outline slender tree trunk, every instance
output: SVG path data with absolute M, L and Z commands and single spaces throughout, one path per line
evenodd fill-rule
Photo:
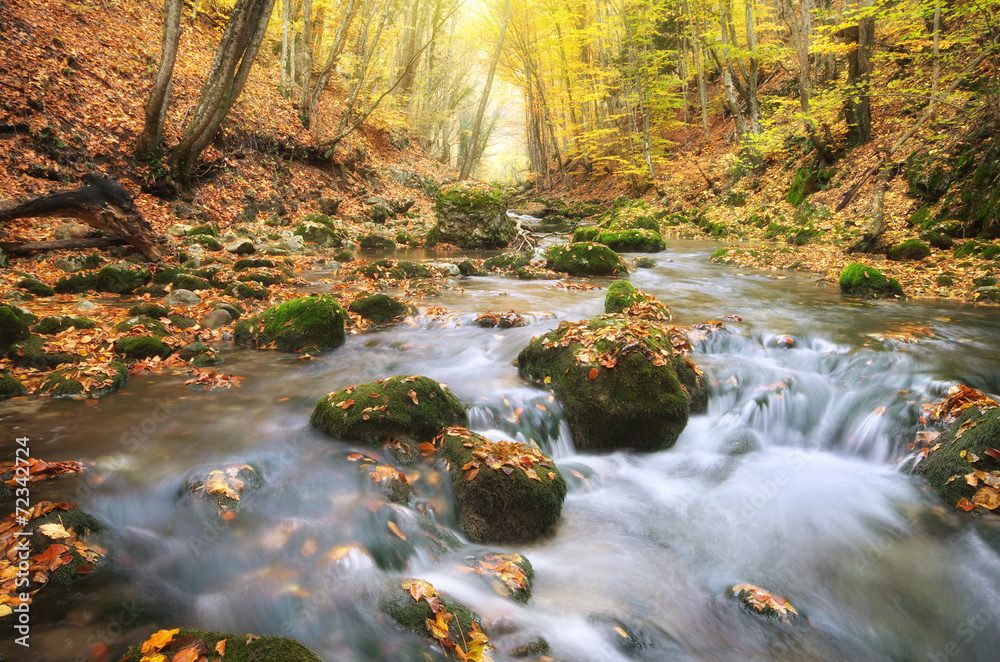
M 815 124 L 810 115 L 810 102 L 812 94 L 812 82 L 810 76 L 810 62 L 809 53 L 812 4 L 810 0 L 802 0 L 802 18 L 800 19 L 790 0 L 781 0 L 782 13 L 789 27 L 799 64 L 798 77 L 800 105 L 803 115 L 803 123 L 811 143 L 824 160 L 829 163 L 833 161 L 833 155 L 829 148 L 817 132 Z
M 281 62 L 280 80 L 279 89 L 282 95 L 288 97 L 290 93 L 288 75 L 289 37 L 291 18 L 291 0 L 282 0 L 282 45 L 280 58 Z
M 311 96 L 313 50 L 312 45 L 313 38 L 312 13 L 312 0 L 303 0 L 302 52 L 301 67 L 301 93 L 299 105 L 299 117 L 304 126 L 308 126 L 310 118 L 308 113 L 303 111 L 308 107 Z
M 706 140 L 710 138 L 710 133 L 708 119 L 707 83 L 705 77 L 703 58 L 700 39 L 695 30 L 693 15 L 691 9 L 689 0 L 684 0 L 684 4 L 687 15 L 688 24 L 691 37 L 698 81 L 698 94 L 703 128 Z
M 176 59 L 181 32 L 181 17 L 183 6 L 183 0 L 164 0 L 164 24 L 159 68 L 145 108 L 145 118 L 143 131 L 138 138 L 136 146 L 136 155 L 142 160 L 148 159 L 160 152 L 164 126 L 172 83 L 172 76 Z
M 460 171 L 459 181 L 467 179 L 470 175 L 476 158 L 477 148 L 483 120 L 495 74 L 500 57 L 511 13 L 510 0 L 506 1 L 505 12 L 496 47 L 482 94 L 475 118 L 469 146 L 465 159 Z
M 347 6 L 339 24 L 334 40 L 323 67 L 310 94 L 308 101 L 299 112 L 305 114 L 304 122 L 308 124 L 313 112 L 318 105 L 320 97 L 334 71 L 335 71 L 346 40 L 346 37 L 357 14 L 357 0 L 347 0 Z
M 871 101 L 869 93 L 872 64 L 871 56 L 875 31 L 875 17 L 865 10 L 872 6 L 872 0 L 864 0 L 861 5 L 864 14 L 859 17 L 857 27 L 849 27 L 844 31 L 846 44 L 854 46 L 848 54 L 847 96 L 844 103 L 845 117 L 847 121 L 849 139 L 857 143 L 867 142 L 871 134 Z
M 238 0 L 224 32 L 212 64 L 193 117 L 171 159 L 172 166 L 184 186 L 190 183 L 199 156 L 215 136 L 216 132 L 243 89 L 266 30 L 275 0 Z

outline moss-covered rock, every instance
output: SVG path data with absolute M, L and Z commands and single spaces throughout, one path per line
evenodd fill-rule
M 52 287 L 32 278 L 24 278 L 16 284 L 16 287 L 24 290 L 37 297 L 48 297 L 53 296 L 56 292 Z
M 47 512 L 30 520 L 24 530 L 35 532 L 26 538 L 31 555 L 42 554 L 54 544 L 61 544 L 68 549 L 63 553 L 70 556 L 70 560 L 52 571 L 47 580 L 67 587 L 91 576 L 105 564 L 106 552 L 103 548 L 91 546 L 85 541 L 89 535 L 103 531 L 106 527 L 98 520 L 89 514 L 80 510 L 73 503 L 58 503 Z M 70 535 L 66 537 L 50 537 L 38 529 L 49 524 L 58 524 Z M 36 584 L 24 590 L 40 587 Z
M 333 297 L 326 295 L 318 297 L 301 297 L 269 308 L 259 315 L 237 323 L 234 329 L 234 341 L 238 344 L 260 347 L 271 345 L 281 351 L 297 352 L 304 350 L 322 351 L 337 348 L 345 342 L 346 337 L 344 329 L 346 313 Z
M 422 580 L 397 578 L 388 581 L 379 598 L 379 608 L 405 630 L 434 640 L 445 652 L 448 660 L 471 659 L 484 659 L 481 654 L 487 641 L 481 630 L 481 618 L 460 604 L 438 594 L 432 585 Z M 456 655 L 455 648 L 461 648 L 462 656 Z M 415 655 L 411 659 L 424 659 L 423 655 Z
M 996 407 L 983 411 L 976 405 L 965 410 L 940 436 L 927 456 L 917 465 L 916 472 L 926 478 L 934 490 L 949 506 L 957 507 L 963 498 L 976 507 L 971 509 L 972 513 L 1000 512 L 996 507 L 1000 502 L 998 483 L 1000 479 L 1000 408 Z
M 628 280 L 620 279 L 612 283 L 608 288 L 605 299 L 605 313 L 617 313 L 621 312 L 627 308 L 638 299 L 639 292 Z
M 219 514 L 237 512 L 241 505 L 243 495 L 260 489 L 264 484 L 259 472 L 255 467 L 247 464 L 237 464 L 201 472 L 190 477 L 187 482 L 186 489 L 187 494 L 205 499 L 215 504 Z
M 215 651 L 218 642 L 225 641 L 225 662 L 322 662 L 320 658 L 298 641 L 278 636 L 251 637 L 244 633 L 209 632 L 178 628 L 176 633 L 165 645 L 147 649 L 148 655 L 143 653 L 143 645 L 147 642 L 142 642 L 128 649 L 118 662 L 139 662 L 143 660 L 156 659 L 171 660 L 185 648 L 194 646 L 205 653 L 211 659 L 217 659 Z
M 512 252 L 494 256 L 485 260 L 482 266 L 484 270 L 492 272 L 499 271 L 503 271 L 516 272 L 517 269 L 530 265 L 530 259 L 527 255 L 517 252 Z
M 519 314 L 512 310 L 505 313 L 497 313 L 490 311 L 479 315 L 472 321 L 473 325 L 484 328 L 498 328 L 502 329 L 517 328 L 527 326 L 528 322 Z
M 629 273 L 627 267 L 616 253 L 605 245 L 591 242 L 579 242 L 558 246 L 553 246 L 546 252 L 547 264 L 548 268 L 558 272 L 567 273 L 574 276 L 611 276 Z
M 210 281 L 191 274 L 177 274 L 173 280 L 173 285 L 175 289 L 183 289 L 191 291 L 206 290 L 212 289 L 213 285 Z
M 525 603 L 529 601 L 531 596 L 534 577 L 533 567 L 528 559 L 519 554 L 500 554 L 488 553 L 464 556 L 462 562 L 465 566 L 471 568 L 499 594 L 510 598 L 519 603 Z
M 234 263 L 232 267 L 234 271 L 240 271 L 259 268 L 272 268 L 278 266 L 273 260 L 262 258 L 241 258 Z
M 273 269 L 269 270 L 259 269 L 237 277 L 240 282 L 257 283 L 263 286 L 268 286 L 278 284 L 287 284 L 289 281 L 288 277 L 280 271 Z
M 63 364 L 71 364 L 79 362 L 84 358 L 78 355 L 64 352 L 47 352 L 42 349 L 46 340 L 39 336 L 32 336 L 27 340 L 10 346 L 7 353 L 8 358 L 15 367 L 32 368 L 39 370 L 49 370 Z
M 12 376 L 4 374 L 0 374 L 0 401 L 15 397 L 20 397 L 28 394 L 28 390 L 22 383 Z
M 928 230 L 920 234 L 920 240 L 926 242 L 932 247 L 944 250 L 951 250 L 953 246 L 953 239 L 947 235 L 933 230 Z
M 839 277 L 839 287 L 844 294 L 863 296 L 867 298 L 900 297 L 905 296 L 900 283 L 894 278 L 887 279 L 878 269 L 859 263 L 850 263 L 844 267 Z
M 640 268 L 647 269 L 656 267 L 657 263 L 654 259 L 647 257 L 640 257 L 634 261 L 635 267 Z
M 686 424 L 693 405 L 699 409 L 705 394 L 700 377 L 685 358 L 674 354 L 670 333 L 658 323 L 622 315 L 604 315 L 590 320 L 561 323 L 558 328 L 532 340 L 519 354 L 517 362 L 521 376 L 551 388 L 561 401 L 576 447 L 587 450 L 613 450 L 623 448 L 652 451 L 666 449 L 673 445 Z M 693 394 L 698 394 L 699 401 L 692 403 Z
M 114 328 L 121 333 L 130 333 L 138 327 L 142 327 L 147 332 L 162 337 L 169 335 L 169 333 L 164 325 L 159 320 L 146 316 L 141 315 L 130 317 L 118 323 Z
M 43 335 L 53 335 L 61 332 L 73 327 L 79 329 L 91 329 L 97 327 L 97 323 L 93 320 L 85 317 L 69 316 L 54 316 L 41 319 L 34 328 L 34 332 Z
M 114 352 L 128 360 L 139 360 L 156 357 L 167 358 L 172 352 L 171 348 L 156 336 L 146 335 L 142 336 L 132 336 L 120 338 L 114 345 Z
M 128 311 L 129 316 L 144 316 L 156 319 L 165 318 L 169 316 L 171 311 L 168 307 L 161 305 L 149 303 L 145 303 L 132 306 Z
M 484 276 L 487 272 L 479 266 L 477 262 L 470 259 L 461 260 L 457 265 L 461 274 L 464 276 Z
M 452 487 L 462 528 L 473 542 L 530 542 L 549 532 L 558 520 L 567 489 L 566 482 L 550 458 L 531 446 L 507 441 L 495 442 L 462 427 L 446 428 L 436 440 L 441 454 L 449 463 Z
M 603 244 L 615 251 L 638 252 L 658 252 L 664 250 L 665 246 L 663 238 L 657 231 L 643 228 L 616 230 L 609 230 L 594 226 L 596 227 L 578 228 L 574 231 L 573 242 L 595 242 Z
M 40 386 L 40 392 L 55 397 L 65 397 L 81 395 L 89 395 L 93 397 L 103 396 L 122 387 L 128 379 L 128 368 L 123 364 L 115 360 L 106 364 L 78 369 L 64 369 L 55 371 L 45 377 Z M 86 384 L 80 380 L 87 380 Z
M 351 275 L 380 280 L 402 280 L 418 278 L 433 278 L 437 275 L 436 271 L 425 265 L 403 260 L 380 259 L 368 264 L 360 265 L 351 270 Z
M 135 269 L 123 266 L 108 265 L 100 269 L 95 276 L 93 288 L 98 291 L 119 294 L 130 294 L 151 281 L 151 273 L 147 270 Z
M 396 243 L 393 239 L 376 234 L 367 234 L 360 237 L 359 241 L 359 245 L 362 249 L 369 250 L 394 250 L 396 247 Z
M 267 298 L 268 293 L 265 287 L 253 283 L 243 282 L 234 282 L 227 286 L 224 292 L 227 295 L 239 299 L 253 299 L 262 300 Z
M 21 315 L 11 306 L 0 304 L 0 352 L 4 351 L 11 345 L 18 342 L 27 340 L 31 335 L 29 323 L 23 319 Z
M 342 238 L 333 230 L 325 225 L 310 221 L 306 221 L 297 225 L 294 231 L 294 234 L 301 237 L 304 242 L 324 246 L 340 246 L 342 242 Z
M 189 233 L 185 240 L 185 244 L 189 245 L 194 244 L 200 245 L 210 251 L 221 251 L 223 248 L 223 244 L 213 236 L 206 234 L 193 234 Z
M 407 442 L 431 440 L 444 427 L 468 424 L 468 417 L 464 406 L 445 386 L 430 378 L 419 376 L 397 376 L 349 387 L 332 393 L 317 402 L 310 420 L 312 425 L 337 438 L 379 445 L 390 437 Z
M 909 239 L 898 244 L 890 248 L 887 252 L 887 258 L 894 261 L 913 260 L 920 260 L 930 255 L 931 251 L 930 247 L 922 242 L 918 239 Z
M 80 273 L 76 273 L 70 276 L 65 277 L 56 282 L 54 286 L 55 292 L 62 294 L 78 294 L 88 292 L 94 289 L 97 277 L 96 273 L 90 273 L 84 274 Z
M 505 248 L 516 234 L 515 226 L 506 213 L 507 201 L 504 191 L 498 184 L 465 181 L 441 187 L 436 196 L 435 207 L 437 223 L 427 236 L 428 243 L 452 243 L 462 248 Z
M 209 265 L 196 270 L 192 274 L 193 276 L 208 281 L 213 288 L 222 289 L 226 287 L 231 281 L 231 272 L 220 265 Z M 175 288 L 180 286 L 175 283 Z
M 356 313 L 378 325 L 390 324 L 401 320 L 407 316 L 417 312 L 415 308 L 395 298 L 382 293 L 378 293 L 370 295 L 357 297 L 349 304 L 348 309 L 352 312 Z

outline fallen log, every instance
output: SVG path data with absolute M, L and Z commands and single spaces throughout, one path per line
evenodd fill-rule
M 0 247 L 7 255 L 23 255 L 35 252 L 41 252 L 55 250 L 76 250 L 92 248 L 104 248 L 128 244 L 126 240 L 120 237 L 98 237 L 96 238 L 82 238 L 33 242 L 25 241 L 0 241 Z M 166 235 L 159 235 L 158 243 L 166 243 Z
M 0 223 L 20 218 L 51 217 L 66 217 L 80 220 L 111 235 L 115 235 L 133 246 L 153 262 L 159 261 L 162 255 L 157 234 L 135 206 L 133 198 L 117 180 L 98 173 L 90 173 L 81 178 L 85 185 L 74 190 L 58 191 L 40 196 L 9 209 L 0 212 Z

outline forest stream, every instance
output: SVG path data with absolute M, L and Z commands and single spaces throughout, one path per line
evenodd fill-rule
M 377 608 L 379 589 L 393 577 L 417 577 L 480 614 L 502 661 L 520 644 L 542 636 L 555 660 L 601 662 L 633 661 L 995 661 L 1000 644 L 1000 529 L 962 519 L 908 470 L 922 405 L 940 399 L 957 381 L 993 394 L 1000 393 L 1000 321 L 995 310 L 956 303 L 856 300 L 798 273 L 740 271 L 708 261 L 714 246 L 704 242 L 668 241 L 654 268 L 633 270 L 630 282 L 672 307 L 677 326 L 720 320 L 724 326 L 695 342 L 693 358 L 711 385 L 708 413 L 693 415 L 673 449 L 656 453 L 576 453 L 558 403 L 548 391 L 521 378 L 512 362 L 530 339 L 560 324 L 603 314 L 606 278 L 588 281 L 602 289 L 568 290 L 551 281 L 485 277 L 457 278 L 406 324 L 350 336 L 344 346 L 306 362 L 294 354 L 243 349 L 222 342 L 223 372 L 243 377 L 240 387 L 206 394 L 185 389 L 183 373 L 134 376 L 119 393 L 93 400 L 34 398 L 0 403 L 4 445 L 27 436 L 33 457 L 95 463 L 84 475 L 32 485 L 32 500 L 74 501 L 109 527 L 95 539 L 110 550 L 111 563 L 86 581 L 39 592 L 31 608 L 31 649 L 16 648 L 8 635 L 0 643 L 10 660 L 90 660 L 96 645 L 117 654 L 159 628 L 179 627 L 295 637 L 327 661 L 445 659 L 427 640 L 403 631 Z M 388 502 L 353 454 L 393 461 L 377 450 L 332 439 L 308 424 L 314 403 L 332 390 L 395 375 L 424 375 L 444 383 L 470 409 L 470 428 L 492 439 L 533 440 L 556 461 L 570 488 L 554 534 L 535 543 L 507 547 L 470 545 L 449 553 L 434 547 L 416 524 L 419 516 L 429 517 L 464 540 L 443 472 L 421 463 L 402 467 L 416 496 L 408 507 Z M 264 486 L 244 495 L 237 517 L 223 521 L 212 506 L 185 493 L 189 478 L 214 468 L 245 462 L 259 469 Z M 459 571 L 462 557 L 486 551 L 517 552 L 530 560 L 535 572 L 533 598 L 523 606 L 501 597 L 477 575 Z M 762 586 L 787 599 L 802 616 L 793 624 L 759 617 L 742 608 L 730 589 L 741 582 Z M 484 329 L 470 324 L 480 312 L 515 310 L 531 322 L 524 328 Z M 313 293 L 328 289 L 329 272 L 303 273 Z M 749 446 L 734 454 L 732 439 L 749 440 Z M 447 314 L 426 314 L 428 305 L 447 308 Z

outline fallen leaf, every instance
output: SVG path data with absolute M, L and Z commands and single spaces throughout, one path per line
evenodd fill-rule
M 219 640 L 215 646 L 216 651 L 220 656 L 224 656 L 226 647 L 227 639 Z
M 1000 507 L 1000 494 L 993 488 L 988 486 L 984 486 L 977 491 L 974 496 L 972 502 L 989 510 L 994 510 Z
M 345 410 L 356 403 L 353 399 L 349 399 L 335 405 L 335 406 Z
M 174 655 L 171 662 L 196 662 L 200 656 L 198 648 L 193 646 L 184 649 Z
M 389 520 L 387 524 L 390 531 L 402 540 L 407 540 L 406 536 L 393 521 Z
M 44 535 L 50 538 L 59 539 L 70 537 L 72 534 L 64 528 L 61 524 L 55 523 L 47 523 L 38 527 L 38 530 Z
M 471 481 L 478 475 L 479 471 L 479 467 L 475 467 L 466 473 L 465 478 L 466 481 Z
M 157 652 L 173 639 L 175 635 L 179 634 L 180 628 L 169 630 L 160 630 L 149 637 L 142 645 L 141 650 L 142 654 Z
M 956 505 L 956 507 L 968 512 L 975 508 L 975 504 L 971 502 L 967 499 L 963 497 Z
M 415 405 L 419 405 L 419 401 L 417 395 L 415 391 L 411 389 L 407 393 L 407 394 Z
M 588 378 L 591 380 L 595 379 L 598 376 L 599 372 L 597 368 L 592 368 L 589 372 Z

